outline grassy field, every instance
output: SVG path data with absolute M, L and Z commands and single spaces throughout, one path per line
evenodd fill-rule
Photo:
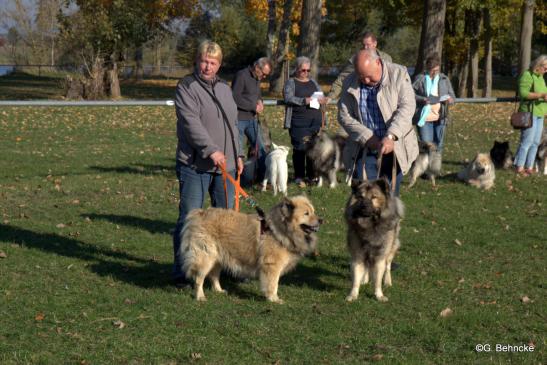
M 394 286 L 385 290 L 389 303 L 375 302 L 371 287 L 364 287 L 357 303 L 343 301 L 350 288 L 349 256 L 344 245 L 346 229 L 341 214 L 350 189 L 342 185 L 335 190 L 290 186 L 290 195 L 307 193 L 326 222 L 319 232 L 320 257 L 304 259 L 297 269 L 281 279 L 279 293 L 286 305 L 270 304 L 261 298 L 258 281 L 241 283 L 222 278 L 229 295 L 215 294 L 206 287 L 207 303 L 196 303 L 190 289 L 177 290 L 171 284 L 172 243 L 170 233 L 177 218 L 178 186 L 174 175 L 175 113 L 171 107 L 81 108 L 2 107 L 0 114 L 0 363 L 161 364 L 201 363 L 206 364 L 359 364 L 371 362 L 389 364 L 545 364 L 546 326 L 545 279 L 546 236 L 545 177 L 517 178 L 511 171 L 498 171 L 495 189 L 486 193 L 454 181 L 453 174 L 478 151 L 489 151 L 494 139 L 509 140 L 514 151 L 519 136 L 507 124 L 512 105 L 490 105 L 458 105 L 451 110 L 454 122 L 447 131 L 444 172 L 436 191 L 423 179 L 410 192 L 404 184 L 401 195 L 408 211 L 401 230 L 402 247 L 396 261 L 401 267 L 393 273 Z M 281 128 L 283 108 L 266 108 L 275 142 L 289 144 L 286 132 Z M 498 352 L 495 345 L 535 345 L 534 352 Z M 262 207 L 269 208 L 276 202 L 271 193 L 250 191 Z M 477 344 L 490 344 L 491 352 L 476 352 Z M 448 317 L 439 316 L 446 307 L 454 312 Z

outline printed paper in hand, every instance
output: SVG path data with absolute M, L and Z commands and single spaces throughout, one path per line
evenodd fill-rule
M 319 98 L 325 97 L 324 96 L 323 92 L 319 91 L 317 91 L 312 94 L 310 104 L 310 108 L 316 109 L 320 109 Z

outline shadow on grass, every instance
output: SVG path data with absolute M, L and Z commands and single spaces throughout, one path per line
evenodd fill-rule
M 61 77 L 38 76 L 21 72 L 16 72 L 0 77 L 0 99 L 5 100 L 18 100 L 41 99 L 48 99 L 52 98 L 57 99 L 62 96 L 63 90 L 62 84 L 63 80 Z
M 107 167 L 101 166 L 90 166 L 89 169 L 90 169 L 104 173 L 124 173 L 131 174 L 154 175 L 175 175 L 175 163 L 172 165 L 159 165 L 141 164 L 137 164 L 130 166 Z
M 163 85 L 161 84 L 129 81 L 125 81 L 120 84 L 122 94 L 125 98 L 132 99 L 174 99 L 176 90 L 175 86 L 167 84 Z
M 50 253 L 80 260 L 90 263 L 91 270 L 101 276 L 110 276 L 130 284 L 146 288 L 156 288 L 171 285 L 170 277 L 171 265 L 159 263 L 151 259 L 145 259 L 120 251 L 103 248 L 77 240 L 50 233 L 40 233 L 21 228 L 0 224 L 0 241 L 16 243 L 31 248 Z M 113 260 L 124 260 L 125 262 L 117 262 Z
M 449 165 L 460 166 L 462 167 L 468 164 L 464 161 L 457 161 L 443 160 L 443 164 Z
M 136 228 L 145 229 L 151 233 L 171 233 L 175 226 L 175 222 L 169 222 L 154 220 L 143 218 L 127 215 L 99 214 L 82 214 L 81 217 L 88 217 L 93 220 L 105 220 L 117 224 L 127 226 L 131 226 Z
M 281 278 L 280 282 L 286 285 L 304 287 L 309 287 L 315 290 L 322 291 L 326 291 L 339 288 L 321 281 L 321 277 L 332 276 L 345 277 L 344 275 L 327 270 L 316 265 L 309 265 L 306 263 L 299 263 L 294 271 L 289 272 L 286 276 Z

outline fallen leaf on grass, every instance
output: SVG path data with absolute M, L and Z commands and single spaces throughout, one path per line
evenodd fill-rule
M 531 302 L 531 300 L 528 296 L 524 296 L 521 298 L 521 302 L 524 304 L 527 304 Z
M 492 305 L 498 303 L 496 302 L 498 301 L 494 300 L 489 302 L 487 301 L 480 301 L 480 304 L 483 305 Z
M 59 224 L 57 224 L 56 227 L 59 228 L 64 228 L 67 226 L 65 224 L 61 223 Z
M 120 320 L 117 320 L 112 322 L 113 326 L 117 327 L 119 329 L 123 329 L 125 327 L 125 323 Z
M 36 321 L 40 321 L 44 320 L 45 316 L 43 313 L 40 312 L 36 314 L 35 319 Z
M 444 318 L 445 317 L 447 317 L 453 314 L 453 310 L 448 307 L 444 309 L 440 312 L 440 316 Z
M 7 258 L 7 254 L 3 251 L 0 251 L 0 258 Z
M 372 356 L 372 360 L 375 361 L 379 361 L 383 359 L 384 355 L 380 354 L 376 354 Z
M 202 357 L 201 353 L 193 352 L 192 354 L 191 352 L 191 357 L 193 360 L 197 360 L 202 358 Z
M 135 304 L 136 302 L 127 298 L 124 300 L 124 304 L 129 305 Z
M 454 242 L 456 245 L 461 246 L 462 246 L 461 240 L 460 242 L 458 239 L 455 239 Z

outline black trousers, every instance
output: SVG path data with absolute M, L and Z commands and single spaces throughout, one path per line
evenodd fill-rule
M 315 173 L 313 167 L 313 162 L 310 158 L 306 156 L 306 151 L 293 149 L 293 153 L 292 158 L 295 175 L 295 179 L 304 179 L 306 178 L 311 180 L 315 178 Z

